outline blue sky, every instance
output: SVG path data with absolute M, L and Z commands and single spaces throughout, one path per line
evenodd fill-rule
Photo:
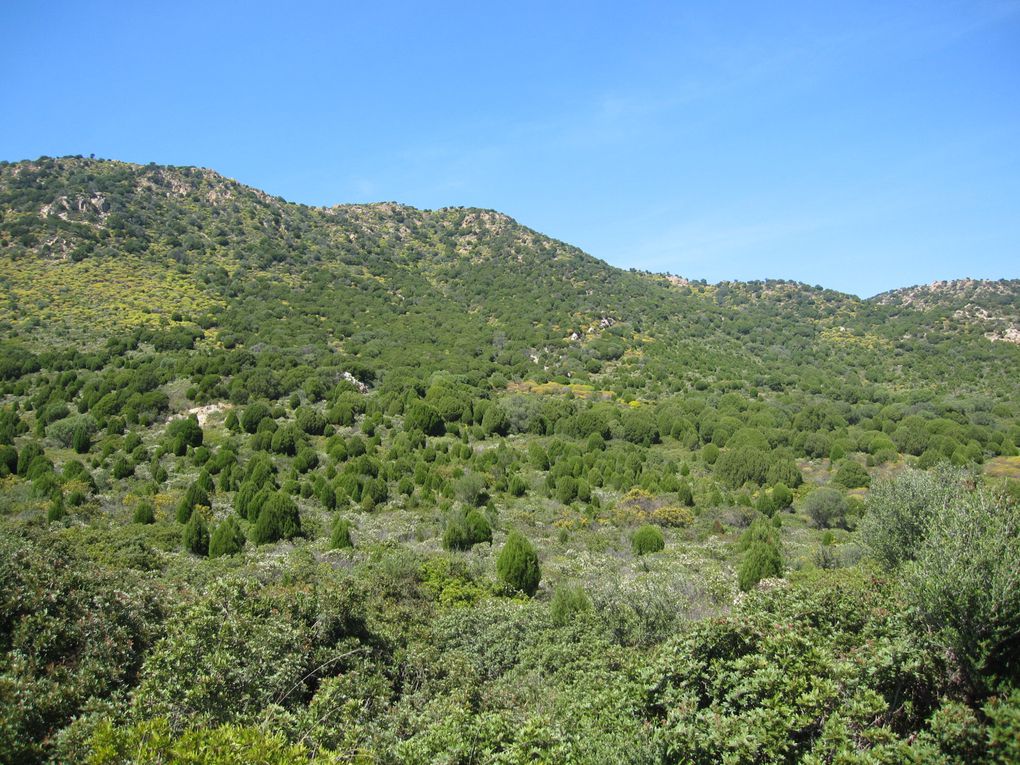
M 204 166 L 293 201 L 311 204 L 392 200 L 427 208 L 460 205 L 501 209 L 529 226 L 619 265 L 709 279 L 791 278 L 867 296 L 889 288 L 953 277 L 1020 278 L 1020 2 L 569 3 L 548 1 L 501 3 L 193 3 L 189 2 L 5 3 L 0 7 L 5 113 L 0 121 L 0 158 L 10 160 L 70 154 Z

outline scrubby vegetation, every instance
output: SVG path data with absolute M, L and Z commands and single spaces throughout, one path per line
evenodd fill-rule
M 870 300 L 787 282 L 705 284 L 615 269 L 488 210 L 421 211 L 392 204 L 313 209 L 283 202 L 203 170 L 46 158 L 0 168 L 0 760 L 14 762 L 900 762 L 1011 762 L 1019 759 L 1020 540 L 1020 348 L 1002 339 L 1020 314 L 1017 283 L 954 283 Z

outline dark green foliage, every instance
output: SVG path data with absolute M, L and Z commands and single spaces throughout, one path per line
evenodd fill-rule
M 52 491 L 52 496 L 48 507 L 47 516 L 47 520 L 50 522 L 60 521 L 65 517 L 66 513 L 65 503 L 63 493 L 57 488 Z
M 271 493 L 270 485 L 260 485 L 252 480 L 247 480 L 240 485 L 234 500 L 234 510 L 242 517 L 253 522 L 257 519 L 262 508 Z
M 468 536 L 474 543 L 491 542 L 492 538 L 492 529 L 486 517 L 477 509 L 473 509 L 468 512 L 465 518 L 465 524 Z
M 179 502 L 177 507 L 176 516 L 178 523 L 187 523 L 193 515 L 193 510 L 198 506 L 210 507 L 211 505 L 208 495 L 204 488 L 198 482 L 191 484 Z
M 510 480 L 508 488 L 508 492 L 515 497 L 519 497 L 524 496 L 527 491 L 527 484 L 524 478 L 519 475 L 514 475 Z
M 0 478 L 17 472 L 18 462 L 18 455 L 17 450 L 12 446 L 4 445 L 0 447 Z
M 133 515 L 133 522 L 143 524 L 152 524 L 155 520 L 155 513 L 153 503 L 143 500 L 136 505 Z
M 184 455 L 189 447 L 199 447 L 203 442 L 204 434 L 195 416 L 175 419 L 168 425 L 165 438 L 169 448 L 175 455 L 180 456 Z
M 295 414 L 296 427 L 306 434 L 316 436 L 322 435 L 326 426 L 326 420 L 316 411 L 308 407 L 302 407 L 297 410 Z
M 678 485 L 676 492 L 677 496 L 677 500 L 680 505 L 686 507 L 692 507 L 694 504 L 694 498 L 691 486 L 687 481 L 681 481 Z
M 833 482 L 845 488 L 850 489 L 861 487 L 866 487 L 870 485 L 870 477 L 864 467 L 858 463 L 851 460 L 844 460 L 840 465 L 833 478 Z
M 135 472 L 135 466 L 121 453 L 114 462 L 111 471 L 113 478 L 120 480 L 132 476 Z
M 443 537 L 443 546 L 449 550 L 467 550 L 479 543 L 492 541 L 492 531 L 491 526 L 483 514 L 478 509 L 472 509 L 467 512 L 454 512 L 448 520 Z
M 18 459 L 16 473 L 20 476 L 27 477 L 29 472 L 29 468 L 33 461 L 44 454 L 42 446 L 35 442 L 30 442 L 22 446 L 18 454 Z
M 283 539 L 290 539 L 301 533 L 301 522 L 299 510 L 295 502 L 287 495 L 281 492 L 271 493 L 262 505 L 257 518 L 250 532 L 251 541 L 257 545 L 267 544 Z
M 237 554 L 243 549 L 246 539 L 234 515 L 230 515 L 216 526 L 209 541 L 208 555 L 212 558 Z
M 632 443 L 648 446 L 659 442 L 660 438 L 658 426 L 652 413 L 641 409 L 624 412 L 622 417 L 623 429 L 623 438 Z
M 484 432 L 489 435 L 507 435 L 509 423 L 507 416 L 502 406 L 498 403 L 491 403 L 486 409 L 481 421 L 481 425 Z
M 704 462 L 709 465 L 714 465 L 718 460 L 720 453 L 719 447 L 713 443 L 708 443 L 701 451 L 701 455 Z
M 771 490 L 771 495 L 774 507 L 778 510 L 786 509 L 792 505 L 793 501 L 793 493 L 784 483 L 776 483 Z
M 411 404 L 404 416 L 404 425 L 407 430 L 418 430 L 423 432 L 427 435 L 434 436 L 442 435 L 444 431 L 444 422 L 435 408 L 424 402 L 416 402 Z
M 0 758 L 9 763 L 35 763 L 51 760 L 80 762 L 80 758 L 52 757 L 58 733 L 89 710 L 129 691 L 137 683 L 140 666 L 162 623 L 159 590 L 131 571 L 112 571 L 80 555 L 73 546 L 50 535 L 31 534 L 6 528 L 0 539 L 0 635 L 0 645 L 7 657 L 20 656 L 20 661 L 5 661 L 2 676 L 5 687 L 18 689 L 18 693 L 0 693 Z
M 570 476 L 566 476 L 559 478 L 556 482 L 555 495 L 558 501 L 564 504 L 568 504 L 574 501 L 578 496 L 578 492 L 579 482 L 574 478 Z
M 732 488 L 738 488 L 749 482 L 760 485 L 765 482 L 769 464 L 766 453 L 758 449 L 750 447 L 742 447 L 735 449 L 728 449 L 722 452 L 715 463 L 715 473 L 722 482 Z
M 632 549 L 635 555 L 641 556 L 646 554 L 658 552 L 664 549 L 665 543 L 663 535 L 660 529 L 656 526 L 650 524 L 646 524 L 638 528 L 633 534 L 631 538 Z
M 740 565 L 738 573 L 738 584 L 741 590 L 746 591 L 752 588 L 762 579 L 781 576 L 783 569 L 781 552 L 776 544 L 767 542 L 756 541 L 751 543 Z
M 263 402 L 256 402 L 246 407 L 240 419 L 240 424 L 244 431 L 250 434 L 254 434 L 257 430 L 262 420 L 270 416 L 270 411 L 268 405 Z
M 330 549 L 343 549 L 352 548 L 354 545 L 351 534 L 351 523 L 346 519 L 338 518 L 333 525 L 330 537 Z
M 91 435 L 87 426 L 80 424 L 74 428 L 72 439 L 72 447 L 77 454 L 87 454 L 91 447 Z
M 541 574 L 537 552 L 532 544 L 521 534 L 514 529 L 509 536 L 497 559 L 497 573 L 500 579 L 512 590 L 522 592 L 529 596 L 533 595 L 537 589 L 541 578 Z
M 804 502 L 804 511 L 816 527 L 823 528 L 843 527 L 846 523 L 846 519 L 848 507 L 845 496 L 839 491 L 824 487 L 815 490 L 808 495 Z
M 797 488 L 803 484 L 803 476 L 793 459 L 785 456 L 773 454 L 771 458 L 771 462 L 766 473 L 766 483 L 773 486 L 783 484 L 791 488 Z
M 271 447 L 274 452 L 281 454 L 292 456 L 296 454 L 301 435 L 295 426 L 288 424 L 277 429 L 273 434 L 271 442 Z
M 193 512 L 184 527 L 182 533 L 182 540 L 185 549 L 194 554 L 205 556 L 208 552 L 210 539 L 207 524 L 201 512 Z

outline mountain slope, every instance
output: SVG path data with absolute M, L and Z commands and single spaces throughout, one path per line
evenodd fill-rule
M 520 378 L 565 377 L 594 384 L 609 370 L 637 393 L 654 380 L 674 391 L 705 383 L 829 389 L 848 367 L 861 373 L 837 384 L 939 385 L 952 366 L 954 381 L 986 393 L 1006 381 L 981 358 L 1016 359 L 1011 349 L 985 346 L 964 314 L 920 302 L 907 315 L 893 296 L 867 300 L 787 282 L 692 284 L 652 274 L 621 271 L 492 211 L 452 208 L 427 212 L 391 203 L 313 208 L 290 204 L 206 170 L 67 158 L 0 166 L 0 246 L 4 300 L 0 321 L 22 344 L 88 347 L 103 339 L 140 328 L 150 333 L 200 325 L 199 347 L 271 348 L 316 363 L 356 363 L 375 372 L 405 369 L 465 371 L 481 356 L 489 361 L 489 372 Z M 996 294 L 1015 315 L 1017 286 L 1009 282 Z M 1003 333 L 1009 318 L 984 331 Z M 944 345 L 947 338 L 955 345 L 947 360 Z

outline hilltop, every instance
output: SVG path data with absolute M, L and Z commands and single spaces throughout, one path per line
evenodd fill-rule
M 930 386 L 974 367 L 967 359 L 1010 351 L 988 348 L 975 336 L 1008 337 L 1020 314 L 1017 282 L 971 282 L 952 293 L 915 289 L 887 293 L 867 301 L 833 291 L 784 281 L 703 284 L 661 275 L 620 270 L 490 210 L 455 208 L 427 211 L 391 203 L 313 208 L 292 204 L 202 169 L 67 158 L 0 165 L 0 245 L 4 298 L 0 319 L 10 337 L 29 347 L 86 347 L 130 331 L 194 333 L 199 347 L 280 347 L 281 352 L 371 368 L 372 373 L 438 367 L 460 373 L 477 363 L 482 348 L 490 370 L 542 382 L 559 376 L 590 383 L 610 369 L 618 380 L 637 373 L 679 392 L 700 384 L 785 385 L 791 373 L 801 387 L 804 375 L 837 378 L 847 366 L 868 371 L 868 382 Z M 982 382 L 977 376 L 969 383 L 979 392 L 1001 391 L 1006 379 Z M 955 343 L 952 371 L 937 350 L 947 336 Z M 890 348 L 912 361 L 890 365 Z M 792 353 L 809 364 L 785 364 Z

